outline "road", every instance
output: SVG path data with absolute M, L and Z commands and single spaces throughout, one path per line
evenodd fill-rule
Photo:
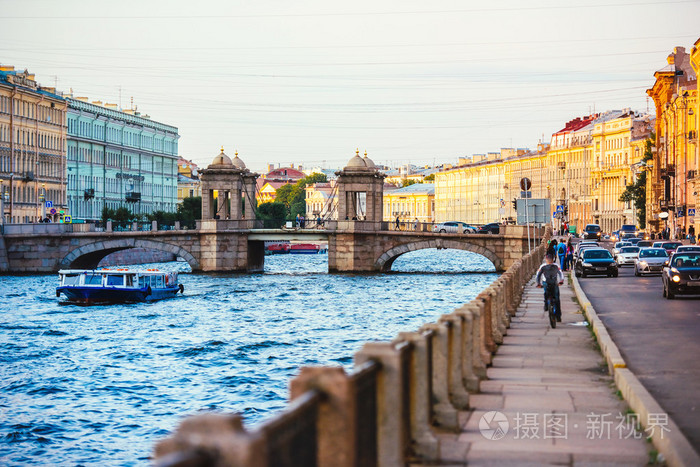
M 579 278 L 580 284 L 618 347 L 628 366 L 661 406 L 678 425 L 693 446 L 700 447 L 700 297 L 688 297 L 669 300 L 662 297 L 662 281 L 660 276 L 635 277 L 633 267 L 623 267 L 618 278 L 599 277 Z

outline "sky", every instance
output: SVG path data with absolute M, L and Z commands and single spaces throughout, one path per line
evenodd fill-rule
M 700 35 L 700 0 L 648 1 L 622 0 L 575 2 L 567 0 L 523 0 L 338 1 L 139 0 L 0 0 L 0 63 L 35 73 L 38 83 L 91 99 L 136 108 L 156 121 L 179 127 L 179 155 L 206 167 L 223 147 L 230 157 L 236 152 L 252 171 L 265 172 L 268 164 L 341 168 L 359 150 L 377 163 L 391 166 L 454 163 L 461 157 L 498 151 L 504 147 L 535 148 L 572 119 L 595 112 L 627 108 L 654 113 L 654 105 L 644 92 L 654 84 L 654 72 L 666 66 L 666 58 L 677 45 L 689 50 Z

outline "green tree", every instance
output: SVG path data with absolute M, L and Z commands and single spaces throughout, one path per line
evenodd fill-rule
M 631 184 L 627 185 L 625 189 L 619 198 L 620 202 L 632 202 L 634 205 L 640 229 L 646 228 L 646 189 L 647 171 L 642 171 L 636 179 Z M 645 142 L 645 150 L 642 162 L 646 163 L 653 158 L 651 138 Z
M 434 182 L 435 178 L 435 174 L 434 173 L 429 175 L 425 177 L 424 176 L 423 182 Z
M 130 222 L 136 220 L 135 216 L 129 209 L 124 207 L 120 207 L 116 210 L 106 207 L 104 207 L 102 213 L 101 219 L 103 225 L 106 225 L 107 221 L 110 220 L 113 222 L 113 228 L 119 227 L 124 228 Z
M 183 199 L 182 203 L 178 204 L 176 217 L 180 222 L 182 227 L 186 227 L 192 229 L 196 227 L 196 220 L 200 220 L 202 217 L 202 197 L 189 197 Z
M 283 203 L 275 202 L 269 202 L 267 203 L 263 203 L 257 207 L 257 211 L 256 215 L 257 219 L 262 219 L 265 228 L 280 228 L 280 221 L 286 219 L 289 211 L 287 207 Z
M 410 179 L 406 179 L 402 181 L 402 187 L 406 187 L 411 185 L 419 183 L 418 181 Z
M 284 204 L 287 209 L 286 219 L 294 219 L 298 215 L 305 215 L 306 211 L 305 194 L 305 188 L 309 185 L 316 183 L 322 183 L 328 181 L 325 174 L 315 173 L 301 179 L 296 184 L 287 184 L 282 186 L 276 190 L 276 197 L 275 202 Z

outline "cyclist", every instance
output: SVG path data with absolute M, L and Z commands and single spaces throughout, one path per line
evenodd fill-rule
M 554 254 L 546 254 L 545 261 L 537 271 L 536 278 L 537 287 L 542 288 L 543 278 L 546 285 L 544 290 L 545 308 L 545 312 L 547 309 L 547 299 L 554 299 L 555 314 L 557 322 L 561 322 L 560 294 L 558 285 L 563 284 L 564 278 L 562 271 L 556 263 Z

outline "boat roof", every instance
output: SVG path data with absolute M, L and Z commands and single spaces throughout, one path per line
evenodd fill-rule
M 137 274 L 142 275 L 171 274 L 175 274 L 175 272 L 171 273 L 157 269 L 143 269 L 121 268 L 106 268 L 102 269 L 67 269 L 58 271 L 59 274 L 77 274 L 88 273 L 111 274 Z

